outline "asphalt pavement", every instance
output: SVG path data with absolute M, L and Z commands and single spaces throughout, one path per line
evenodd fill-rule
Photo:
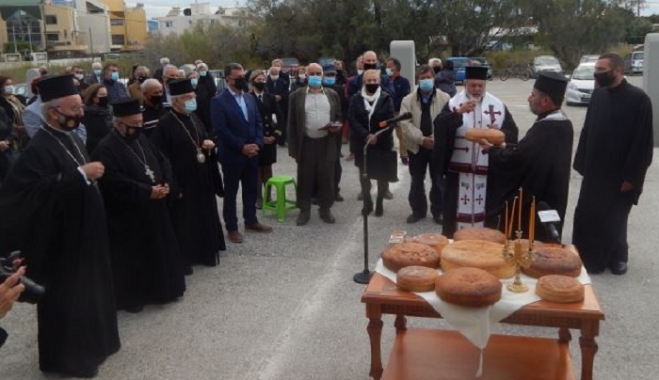
M 228 243 L 217 268 L 195 267 L 193 275 L 187 278 L 188 291 L 179 302 L 163 306 L 148 306 L 140 314 L 118 313 L 122 348 L 101 366 L 98 379 L 293 380 L 369 380 L 370 350 L 364 306 L 359 300 L 364 287 L 353 282 L 351 277 L 363 267 L 363 236 L 357 168 L 343 159 L 342 193 L 346 201 L 334 204 L 335 226 L 322 223 L 314 207 L 310 223 L 303 227 L 295 226 L 296 211 L 289 213 L 285 222 L 279 224 L 273 215 L 261 216 L 261 221 L 274 227 L 273 234 L 246 233 L 244 244 Z M 649 171 L 639 206 L 633 208 L 629 224 L 630 259 L 628 275 L 618 277 L 608 273 L 593 276 L 593 283 L 607 320 L 602 322 L 594 370 L 596 380 L 633 379 L 657 379 L 659 372 L 657 353 L 659 331 L 655 326 L 659 308 L 656 295 L 659 236 L 654 219 L 659 213 L 659 165 L 656 159 Z M 11 335 L 0 353 L 0 379 L 51 379 L 60 377 L 42 375 L 38 368 L 36 315 L 34 306 L 19 304 L 0 323 Z M 410 210 L 407 199 L 410 183 L 407 167 L 399 165 L 399 182 L 391 185 L 395 199 L 385 202 L 383 218 L 369 217 L 371 270 L 392 230 L 403 229 L 412 234 L 441 231 L 430 217 L 411 226 L 405 223 Z M 524 136 L 535 118 L 528 110 L 527 98 L 534 83 L 511 79 L 505 82 L 495 81 L 488 83 L 488 90 L 505 102 Z M 577 173 L 573 173 L 563 242 L 571 240 L 573 215 L 581 180 Z M 557 337 L 556 329 L 499 325 L 495 332 L 550 337 Z M 280 147 L 274 170 L 276 174 L 296 175 L 295 164 Z M 586 107 L 566 107 L 565 111 L 575 126 L 575 150 L 586 112 Z M 394 337 L 393 318 L 386 316 L 382 338 L 385 363 Z M 442 320 L 410 319 L 408 326 L 451 328 Z M 576 330 L 571 348 L 576 375 L 580 373 L 580 353 Z M 640 77 L 633 77 L 630 82 L 641 85 Z M 344 144 L 343 151 L 346 157 L 348 148 Z

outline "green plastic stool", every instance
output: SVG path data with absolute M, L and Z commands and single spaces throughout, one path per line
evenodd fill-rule
M 292 184 L 295 188 L 296 199 L 297 197 L 297 185 L 292 176 L 279 175 L 269 178 L 264 188 L 263 197 L 264 200 L 262 210 L 262 214 L 265 215 L 265 211 L 267 210 L 276 212 L 277 222 L 284 222 L 285 218 L 286 212 L 297 208 L 296 200 L 290 200 L 286 198 L 286 186 Z M 264 201 L 270 198 L 271 190 L 273 186 L 276 191 L 276 200 Z

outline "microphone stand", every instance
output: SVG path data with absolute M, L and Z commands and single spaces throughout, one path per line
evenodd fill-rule
M 362 190 L 363 200 L 363 213 L 364 249 L 364 270 L 354 275 L 353 280 L 359 284 L 368 284 L 373 273 L 369 269 L 369 246 L 368 223 L 367 205 L 370 198 L 370 192 L 365 186 Z M 394 123 L 375 133 L 372 137 L 367 140 L 363 150 L 363 168 L 361 178 L 364 181 L 368 181 L 367 162 L 367 154 L 369 145 L 372 140 L 395 126 L 398 123 Z

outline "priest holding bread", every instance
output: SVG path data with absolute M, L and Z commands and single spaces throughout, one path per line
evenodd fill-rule
M 435 151 L 436 167 L 440 175 L 446 174 L 446 186 L 443 205 L 444 211 L 443 234 L 451 239 L 456 230 L 469 227 L 496 227 L 498 220 L 496 210 L 499 205 L 490 199 L 500 193 L 499 189 L 507 184 L 499 179 L 500 173 L 489 165 L 489 154 L 479 145 L 483 137 L 496 144 L 517 142 L 518 129 L 510 113 L 502 101 L 486 91 L 487 77 L 487 67 L 467 66 L 464 90 L 451 99 L 434 121 Z
M 568 82 L 565 76 L 552 72 L 542 72 L 536 81 L 528 100 L 530 111 L 538 117 L 524 138 L 515 145 L 500 144 L 496 145 L 485 139 L 481 141 L 483 148 L 489 151 L 489 167 L 496 172 L 502 186 L 497 186 L 490 195 L 491 211 L 494 215 L 502 215 L 507 201 L 510 206 L 521 186 L 524 193 L 523 200 L 522 225 L 528 226 L 529 210 L 533 197 L 537 203 L 544 202 L 552 209 L 557 209 L 562 221 L 556 223 L 557 231 L 561 233 L 567 205 L 570 178 L 573 138 L 573 130 L 572 123 L 561 109 Z M 535 229 L 535 239 L 546 242 L 551 240 L 543 228 Z M 528 234 L 525 228 L 524 237 Z

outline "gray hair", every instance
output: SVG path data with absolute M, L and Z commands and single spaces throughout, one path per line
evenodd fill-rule
M 60 102 L 60 98 L 57 98 L 41 104 L 41 114 L 43 118 L 47 123 L 50 117 L 48 114 L 48 110 L 55 107 L 59 106 Z
M 146 73 L 148 76 L 150 73 L 150 69 L 148 67 L 144 66 L 138 66 L 135 71 L 135 73 L 142 71 Z
M 151 78 L 146 80 L 140 85 L 140 88 L 143 93 L 144 93 L 148 91 L 150 89 L 158 85 L 162 86 L 160 82 L 156 79 Z
M 206 64 L 202 62 L 203 63 L 198 64 L 196 67 L 196 69 L 197 71 L 208 70 L 208 68 L 207 64 Z

